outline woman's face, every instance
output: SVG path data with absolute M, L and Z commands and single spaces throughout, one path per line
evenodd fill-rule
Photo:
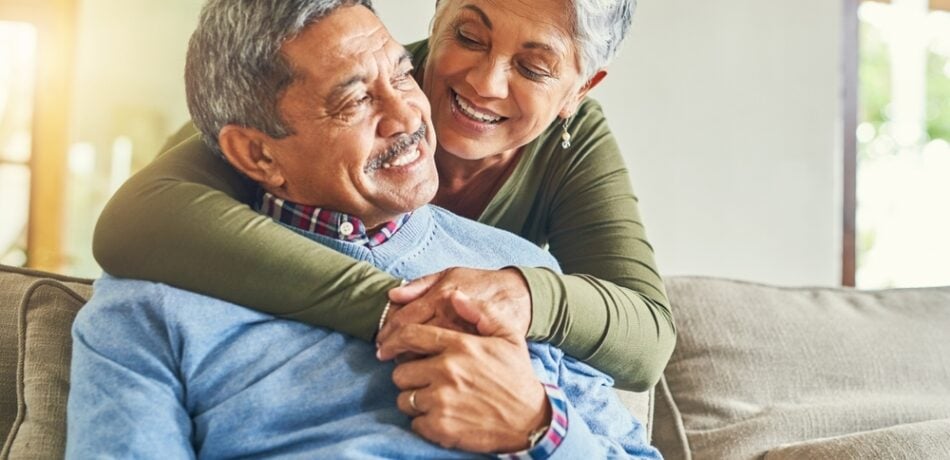
M 538 136 L 559 115 L 570 115 L 587 89 L 581 86 L 576 50 L 570 32 L 571 14 L 566 0 L 442 0 L 444 9 L 436 18 L 430 44 L 430 52 L 423 80 L 423 89 L 431 101 L 433 118 L 439 145 L 444 150 L 463 159 L 479 159 L 520 148 Z

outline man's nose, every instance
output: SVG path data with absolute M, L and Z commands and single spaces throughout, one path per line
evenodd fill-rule
M 488 58 L 482 60 L 467 73 L 465 80 L 476 92 L 480 97 L 484 98 L 505 99 L 508 95 L 508 68 L 496 59 L 492 58 Z
M 418 111 L 404 95 L 396 93 L 384 98 L 381 118 L 377 128 L 379 136 L 383 138 L 389 138 L 404 134 L 410 134 L 417 131 L 422 121 Z

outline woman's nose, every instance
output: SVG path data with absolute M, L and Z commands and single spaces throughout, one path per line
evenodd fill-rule
M 488 99 L 505 99 L 508 95 L 508 70 L 506 66 L 494 59 L 486 58 L 468 72 L 466 77 L 466 81 L 476 92 L 481 97 Z

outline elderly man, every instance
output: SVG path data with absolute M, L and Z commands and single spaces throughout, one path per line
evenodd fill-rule
M 435 374 L 444 366 L 464 369 L 474 390 L 462 396 L 418 379 L 420 372 L 404 373 L 376 360 L 374 346 L 340 333 L 284 320 L 160 284 L 104 277 L 75 322 L 67 458 L 301 457 L 306 458 L 467 458 L 479 453 L 500 453 L 516 458 L 597 458 L 658 455 L 643 439 L 643 430 L 616 399 L 607 376 L 547 345 L 525 343 L 524 339 L 501 331 L 488 338 L 422 325 L 405 326 L 385 341 L 385 354 L 413 351 L 442 358 L 421 360 Z M 426 99 L 410 75 L 411 65 L 405 49 L 394 41 L 365 1 L 325 0 L 212 0 L 205 8 L 188 52 L 189 109 L 206 139 L 234 166 L 262 186 L 259 210 L 313 240 L 408 279 L 456 265 L 496 268 L 511 264 L 557 267 L 551 256 L 514 236 L 425 205 L 435 192 L 434 137 Z M 255 116 L 254 105 L 274 104 L 281 116 L 279 123 Z M 314 218 L 308 230 L 299 225 L 303 215 Z M 234 84 L 244 89 L 243 94 L 227 94 Z M 317 227 L 334 225 L 333 237 Z M 367 235 L 366 241 L 353 241 L 352 235 Z M 462 312 L 467 299 L 456 297 Z

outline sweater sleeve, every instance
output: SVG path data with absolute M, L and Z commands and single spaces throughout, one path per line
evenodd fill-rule
M 124 184 L 107 205 L 98 221 L 93 242 L 94 256 L 105 271 L 116 276 L 156 281 L 219 298 L 279 316 L 333 329 L 368 340 L 375 334 L 378 319 L 387 300 L 386 291 L 399 285 L 398 280 L 367 263 L 354 260 L 296 234 L 254 211 L 246 204 L 252 200 L 254 185 L 209 150 L 198 135 L 192 135 L 158 158 Z
M 533 316 L 529 339 L 550 342 L 568 353 L 612 375 L 620 388 L 643 392 L 658 381 L 675 345 L 675 328 L 664 286 L 655 264 L 652 247 L 647 240 L 627 171 L 617 145 L 596 102 L 588 100 L 581 107 L 570 128 L 575 133 L 570 150 L 572 154 L 554 166 L 557 170 L 542 187 L 548 188 L 543 193 L 551 197 L 544 224 L 550 250 L 560 263 L 565 275 L 539 268 L 521 268 L 532 294 Z

